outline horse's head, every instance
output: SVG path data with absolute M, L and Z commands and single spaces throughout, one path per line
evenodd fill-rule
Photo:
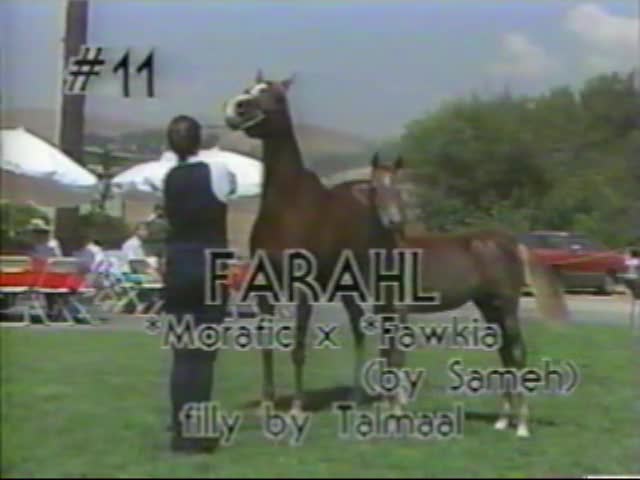
M 406 222 L 406 211 L 398 178 L 398 173 L 402 169 L 403 163 L 402 157 L 398 156 L 393 164 L 389 165 L 382 164 L 377 153 L 373 157 L 371 163 L 371 183 L 370 192 L 371 198 L 370 202 L 374 205 L 384 226 L 396 232 L 402 232 Z
M 226 123 L 231 129 L 244 131 L 248 136 L 256 138 L 264 138 L 282 133 L 290 130 L 291 124 L 286 94 L 293 81 L 293 77 L 280 81 L 270 81 L 263 78 L 262 73 L 258 71 L 254 85 L 248 88 L 242 93 L 225 102 L 224 109 Z

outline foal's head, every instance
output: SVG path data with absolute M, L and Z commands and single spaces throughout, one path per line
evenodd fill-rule
M 370 202 L 374 205 L 384 226 L 394 231 L 402 232 L 406 222 L 406 211 L 398 178 L 398 173 L 402 169 L 403 163 L 402 157 L 398 156 L 393 164 L 389 165 L 385 165 L 380 162 L 377 152 L 373 157 L 371 163 L 371 181 L 370 194 L 371 198 Z
M 258 71 L 254 85 L 248 88 L 242 93 L 225 102 L 224 110 L 226 123 L 231 129 L 244 131 L 248 136 L 261 139 L 285 133 L 291 129 L 291 123 L 286 94 L 293 81 L 292 77 L 278 82 L 263 79 L 262 73 Z

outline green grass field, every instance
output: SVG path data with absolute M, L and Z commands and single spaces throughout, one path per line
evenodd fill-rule
M 293 477 L 362 476 L 395 477 L 492 476 L 507 477 L 640 473 L 637 352 L 627 328 L 579 325 L 552 327 L 530 323 L 524 327 L 531 365 L 539 365 L 542 357 L 576 362 L 582 375 L 582 382 L 571 396 L 538 396 L 530 399 L 532 438 L 516 439 L 514 431 L 494 432 L 491 423 L 498 411 L 498 400 L 492 395 L 465 399 L 466 418 L 463 438 L 446 441 L 390 440 L 357 441 L 337 439 L 337 416 L 326 410 L 313 415 L 311 430 L 302 446 L 294 447 L 265 438 L 258 417 L 248 409 L 235 442 L 210 456 L 184 457 L 168 452 L 168 402 L 166 381 L 169 364 L 169 352 L 160 348 L 160 338 L 136 332 L 8 329 L 1 330 L 2 362 L 2 477 L 164 476 L 173 477 Z M 410 409 L 425 411 L 449 409 L 457 399 L 445 395 L 442 387 L 450 383 L 444 370 L 449 357 L 462 357 L 469 366 L 498 366 L 497 353 L 434 349 L 410 353 L 408 366 L 427 368 L 430 382 Z M 222 351 L 217 364 L 215 397 L 230 411 L 258 398 L 261 381 L 259 353 Z M 350 383 L 352 356 L 348 332 L 341 332 L 342 350 L 310 350 L 306 372 L 307 386 L 312 389 Z M 280 394 L 291 392 L 292 374 L 288 353 L 278 353 L 276 377 Z

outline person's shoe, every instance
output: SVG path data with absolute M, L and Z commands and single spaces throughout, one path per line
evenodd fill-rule
M 185 438 L 180 436 L 174 435 L 171 442 L 171 450 L 176 453 L 197 454 L 209 454 L 214 452 L 219 446 L 219 438 Z

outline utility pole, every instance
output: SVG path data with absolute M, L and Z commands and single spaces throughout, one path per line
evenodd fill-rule
M 61 99 L 58 122 L 58 144 L 60 149 L 83 166 L 84 118 L 85 99 L 84 95 L 68 95 L 58 92 Z M 87 43 L 88 0 L 66 0 L 62 14 L 64 19 L 62 46 L 63 57 L 59 60 L 63 63 L 63 72 L 70 58 L 79 54 L 81 46 Z M 74 242 L 74 235 L 79 226 L 79 207 L 56 209 L 56 234 L 59 239 L 66 254 L 70 253 L 75 247 Z

